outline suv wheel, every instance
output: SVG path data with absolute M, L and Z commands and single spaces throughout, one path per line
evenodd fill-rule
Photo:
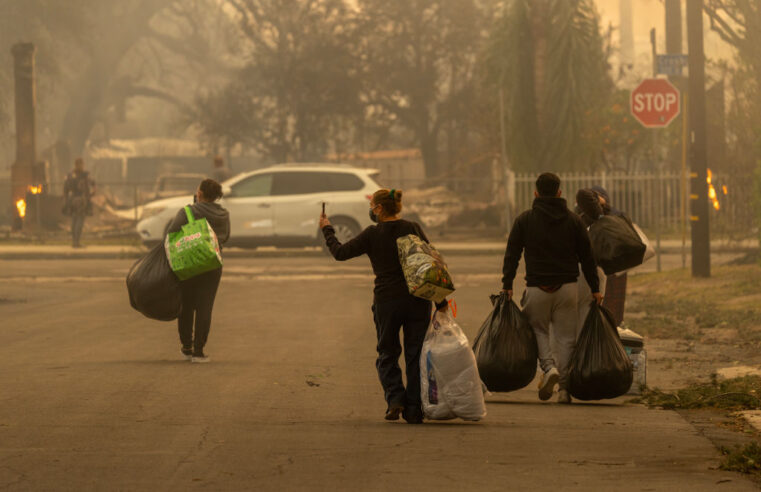
M 336 238 L 343 244 L 357 236 L 360 232 L 359 227 L 352 219 L 338 217 L 338 218 L 330 220 L 335 231 Z

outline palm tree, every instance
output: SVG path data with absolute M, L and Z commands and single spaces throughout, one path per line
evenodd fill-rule
M 592 129 L 599 112 L 612 93 L 613 84 L 609 74 L 606 44 L 600 31 L 599 18 L 592 0 L 507 0 L 491 34 L 483 60 L 490 86 L 504 90 L 507 150 L 508 158 L 516 171 L 554 170 L 587 170 L 599 161 L 600 143 L 592 135 L 597 134 Z

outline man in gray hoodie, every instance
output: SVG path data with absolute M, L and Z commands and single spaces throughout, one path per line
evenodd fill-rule
M 222 268 L 205 273 L 181 282 L 182 310 L 178 320 L 178 328 L 183 354 L 191 362 L 202 363 L 211 361 L 203 352 L 210 329 L 212 310 L 217 290 L 221 279 Z M 216 202 L 222 197 L 222 185 L 211 179 L 204 179 L 196 192 L 196 202 L 190 207 L 195 219 L 205 218 L 217 236 L 220 246 L 228 240 L 230 235 L 230 220 L 228 211 Z M 168 228 L 168 233 L 180 231 L 188 222 L 184 208 L 179 210 L 175 218 Z M 195 317 L 195 332 L 193 329 Z

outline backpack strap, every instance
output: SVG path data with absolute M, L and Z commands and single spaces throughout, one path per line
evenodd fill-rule
M 185 206 L 184 209 L 188 220 L 188 224 L 192 224 L 195 220 L 194 216 L 190 207 L 191 206 Z

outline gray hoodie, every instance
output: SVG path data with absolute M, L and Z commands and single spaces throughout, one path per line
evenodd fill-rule
M 229 212 L 218 203 L 204 202 L 191 204 L 191 210 L 195 219 L 205 218 L 216 234 L 220 244 L 224 244 L 229 239 L 230 233 L 230 223 Z M 167 230 L 168 233 L 180 231 L 183 225 L 187 225 L 188 221 L 184 208 L 181 208 Z

